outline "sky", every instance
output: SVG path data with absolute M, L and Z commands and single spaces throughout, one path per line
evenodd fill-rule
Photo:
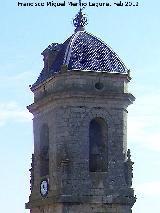
M 72 22 L 75 15 L 78 11 L 78 7 L 74 7 L 68 6 L 68 0 L 65 7 L 51 7 L 47 6 L 31 7 L 18 6 L 18 1 L 14 0 L 10 1 L 8 0 L 4 1 L 0 0 L 0 109 L 0 136 L 1 140 L 0 159 L 1 170 L 0 181 L 1 194 L 0 192 L 1 212 L 10 213 L 29 213 L 24 206 L 28 199 L 30 193 L 29 186 L 30 175 L 29 171 L 33 146 L 32 116 L 25 107 L 33 102 L 33 95 L 28 86 L 34 83 L 43 67 L 43 62 L 41 53 L 50 43 L 62 43 L 75 31 Z M 88 18 L 88 24 L 85 30 L 95 35 L 109 45 L 119 56 L 125 64 L 131 71 L 132 80 L 129 84 L 129 92 L 136 96 L 136 101 L 128 109 L 128 146 L 131 150 L 132 158 L 134 162 L 134 173 L 133 186 L 137 197 L 137 201 L 133 208 L 133 213 L 141 213 L 160 212 L 159 198 L 160 198 L 160 100 L 160 14 L 159 10 L 160 6 L 160 0 L 139 0 L 137 6 L 117 6 L 118 1 L 107 1 L 93 0 L 92 2 L 108 2 L 113 6 L 107 7 L 96 7 L 86 6 L 84 11 Z M 19 1 L 21 2 L 46 3 L 47 1 Z M 61 0 L 53 2 L 63 2 Z M 82 2 L 89 2 L 88 0 Z M 130 1 L 133 3 L 137 1 Z

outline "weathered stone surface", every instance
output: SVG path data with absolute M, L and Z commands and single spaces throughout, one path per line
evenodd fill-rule
M 69 71 L 71 72 L 61 72 L 37 87 L 32 88 L 34 95 L 34 103 L 28 107 L 29 111 L 33 113 L 34 147 L 34 167 L 32 171 L 32 190 L 27 208 L 31 209 L 31 213 L 86 213 L 131 213 L 131 208 L 135 201 L 133 190 L 131 188 L 131 166 L 131 159 L 127 160 L 127 107 L 134 101 L 134 97 L 127 92 L 127 84 L 131 78 L 125 74 L 118 74 L 104 73 Z M 104 172 L 89 172 L 89 130 L 90 122 L 96 118 L 102 118 L 107 125 L 106 131 L 107 133 L 107 170 Z M 49 189 L 47 197 L 43 198 L 40 193 L 40 182 L 44 177 L 40 176 L 40 133 L 41 127 L 47 123 L 49 130 L 49 173 L 46 177 L 49 181 Z M 94 85 L 99 81 L 103 82 L 103 89 L 97 90 Z M 126 164 L 128 169 L 127 178 L 126 177 Z

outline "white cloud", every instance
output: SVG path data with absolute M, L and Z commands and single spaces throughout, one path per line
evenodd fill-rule
M 26 122 L 31 120 L 32 119 L 32 115 L 26 110 L 28 109 L 22 109 L 18 106 L 16 102 L 11 102 L 7 103 L 0 103 L 0 126 L 4 125 L 8 122 Z
M 143 117 L 143 119 L 137 118 L 139 117 L 129 118 L 128 131 L 128 139 L 133 143 L 137 143 L 148 149 L 156 151 L 160 151 L 160 129 L 159 131 L 160 126 L 159 123 L 155 117 L 155 121 L 153 117 L 152 116 L 152 120 L 148 119 L 148 118 Z M 150 122 L 148 121 L 150 120 Z
M 148 149 L 160 152 L 160 111 L 159 113 L 160 105 L 160 95 L 158 98 L 158 94 L 160 94 L 160 93 L 155 94 L 148 94 L 144 96 L 141 97 L 139 96 L 136 101 L 135 106 L 134 105 L 129 109 L 128 126 L 128 140 L 132 143 L 136 143 Z
M 156 181 L 152 182 L 149 182 L 138 184 L 135 186 L 136 190 L 136 194 L 143 197 L 144 196 L 160 196 L 160 181 Z

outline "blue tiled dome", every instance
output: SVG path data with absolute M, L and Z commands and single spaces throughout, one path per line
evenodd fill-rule
M 77 31 L 62 44 L 58 46 L 56 43 L 56 46 L 60 47 L 58 48 L 56 56 L 52 64 L 47 72 L 43 69 L 36 83 L 39 83 L 45 80 L 49 77 L 60 71 L 61 66 L 65 64 L 66 65 L 68 66 L 68 70 L 92 71 L 98 72 L 99 71 L 103 72 L 120 73 L 126 74 L 128 70 L 124 64 L 120 59 L 116 53 L 106 44 L 102 41 L 93 35 L 85 31 Z M 54 50 L 53 49 L 55 48 L 55 43 L 50 49 Z

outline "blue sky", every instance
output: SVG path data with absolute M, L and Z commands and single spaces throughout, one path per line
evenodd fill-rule
M 29 213 L 29 211 L 24 209 L 24 203 L 28 201 L 29 191 L 29 170 L 33 144 L 32 123 L 32 117 L 25 107 L 33 102 L 33 96 L 29 89 L 29 84 L 34 83 L 42 68 L 43 64 L 41 53 L 48 45 L 54 42 L 63 43 L 74 31 L 72 24 L 72 20 L 79 9 L 67 6 L 62 8 L 46 7 L 18 7 L 16 0 L 8 1 L 0 1 L 0 25 L 1 29 L 0 38 L 0 124 L 1 145 L 0 154 L 1 171 L 0 184 L 1 192 L 0 196 L 1 204 L 1 212 L 10 213 Z M 159 200 L 160 194 L 160 117 L 159 111 L 160 107 L 160 29 L 159 25 L 160 19 L 160 12 L 159 14 L 160 2 L 157 0 L 139 0 L 139 7 L 119 7 L 113 6 L 109 7 L 97 8 L 86 7 L 85 12 L 88 17 L 88 23 L 86 30 L 100 38 L 108 44 L 116 52 L 131 71 L 132 80 L 129 86 L 129 90 L 136 98 L 135 103 L 128 108 L 129 112 L 128 117 L 128 147 L 131 148 L 132 159 L 135 163 L 134 168 L 134 183 L 135 193 L 138 199 L 133 209 L 133 213 L 141 213 L 160 212 Z M 100 1 L 102 2 L 117 2 L 119 1 Z M 37 1 L 33 0 L 32 2 L 47 2 L 45 1 Z M 100 2 L 99 0 L 92 2 Z

